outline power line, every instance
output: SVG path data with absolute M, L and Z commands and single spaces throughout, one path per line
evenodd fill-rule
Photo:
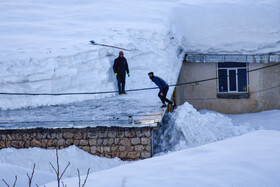
M 63 93 L 25 93 L 7 92 L 0 92 L 0 95 L 14 95 L 39 96 L 46 96 L 46 95 L 50 96 L 54 96 L 71 95 L 92 95 L 103 94 L 118 93 L 118 91 L 103 91 L 99 92 L 81 92 Z M 204 79 L 196 81 L 184 82 L 186 83 L 171 84 L 169 85 L 170 87 L 186 85 L 191 84 L 197 84 L 201 82 L 205 82 L 219 79 L 218 77 L 214 77 L 212 78 Z M 147 87 L 149 88 L 144 88 L 125 90 L 128 92 L 143 91 L 147 90 L 158 89 L 158 87 Z M 246 73 L 257 71 L 259 70 L 268 68 L 280 65 L 280 63 L 276 63 L 278 64 L 274 64 L 263 67 L 250 70 L 246 71 Z

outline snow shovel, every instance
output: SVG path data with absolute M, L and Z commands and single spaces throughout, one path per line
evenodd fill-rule
M 131 51 L 130 50 L 123 48 L 118 47 L 109 45 L 96 43 L 94 40 L 92 40 L 89 42 L 93 45 L 97 45 L 107 47 L 115 48 L 127 51 Z

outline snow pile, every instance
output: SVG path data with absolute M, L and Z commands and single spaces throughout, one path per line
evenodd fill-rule
M 102 187 L 113 186 L 138 187 L 143 186 L 148 187 L 193 186 L 247 186 L 262 187 L 266 186 L 275 187 L 279 187 L 280 169 L 280 131 L 263 130 L 250 133 L 237 137 L 197 147 L 175 152 L 160 156 L 132 163 L 94 173 L 89 176 L 86 186 Z M 66 179 L 64 182 L 69 187 L 74 187 L 78 186 L 78 178 Z M 58 185 L 55 182 L 45 185 L 48 187 L 54 187 Z
M 30 176 L 31 174 L 34 162 L 36 164 L 34 180 L 42 184 L 56 180 L 53 169 L 49 163 L 50 161 L 56 168 L 56 154 L 55 150 L 49 150 L 37 148 L 21 149 L 7 148 L 0 151 L 0 176 L 7 181 L 10 180 L 9 184 L 13 183 L 15 174 L 19 177 L 18 182 L 25 185 L 17 185 L 20 186 L 26 186 L 27 179 L 26 172 L 28 172 Z M 80 171 L 81 175 L 85 175 L 89 167 L 91 173 L 94 172 L 115 167 L 126 163 L 128 162 L 122 161 L 118 158 L 110 159 L 102 157 L 94 156 L 82 150 L 75 146 L 70 146 L 69 148 L 58 150 L 59 157 L 60 169 L 63 170 L 67 165 L 70 161 L 70 165 L 66 171 L 63 178 L 76 177 L 78 168 Z
M 243 134 L 248 132 L 252 130 L 253 128 L 249 126 L 234 126 L 231 119 L 222 115 L 218 113 L 208 112 L 204 114 L 199 113 L 193 106 L 186 102 L 176 110 L 173 114 L 169 114 L 168 118 L 160 129 L 157 133 L 156 140 L 155 142 L 156 146 L 155 150 L 157 153 L 169 151 L 174 151 L 181 150 L 187 148 L 201 145 L 225 139 Z

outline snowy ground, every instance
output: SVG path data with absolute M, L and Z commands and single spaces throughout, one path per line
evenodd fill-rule
M 77 167 L 84 176 L 89 166 L 91 169 L 91 174 L 88 180 L 87 186 L 120 186 L 124 183 L 129 186 L 211 186 L 279 186 L 280 170 L 280 135 L 279 130 L 280 110 L 275 110 L 251 114 L 231 115 L 225 115 L 210 111 L 196 111 L 190 104 L 186 103 L 177 109 L 175 113 L 170 114 L 168 123 L 163 125 L 160 130 L 166 129 L 162 135 L 158 134 L 156 138 L 156 149 L 157 153 L 155 157 L 141 161 L 133 162 L 123 162 L 116 158 L 110 159 L 93 156 L 73 146 L 69 148 L 59 151 L 60 158 L 62 167 L 67 165 L 68 161 L 72 163 L 63 180 L 68 186 L 77 186 Z M 19 178 L 18 182 L 19 186 L 24 186 L 28 183 L 26 173 L 30 174 L 34 163 L 36 163 L 36 170 L 34 178 L 34 184 L 42 185 L 55 180 L 52 170 L 48 162 L 55 162 L 55 150 L 42 150 L 38 148 L 26 149 L 20 149 L 8 148 L 0 150 L 0 176 L 8 181 L 11 185 L 16 174 Z M 56 186 L 56 183 L 46 185 L 47 187 Z M 74 177 L 70 179 L 65 179 L 69 177 Z

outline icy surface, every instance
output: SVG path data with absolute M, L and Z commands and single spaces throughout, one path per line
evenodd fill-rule
M 63 105 L 48 106 L 44 106 L 32 108 L 26 108 L 11 110 L 2 110 L 0 114 L 0 129 L 21 129 L 42 127 L 43 128 L 72 128 L 70 127 L 78 128 L 102 126 L 140 127 L 147 126 L 156 127 L 159 121 L 160 123 L 165 112 L 165 109 L 160 109 L 161 103 L 157 96 L 158 90 L 155 90 L 148 90 L 140 94 L 137 92 L 130 92 L 126 95 L 117 95 L 110 98 L 96 99 Z

